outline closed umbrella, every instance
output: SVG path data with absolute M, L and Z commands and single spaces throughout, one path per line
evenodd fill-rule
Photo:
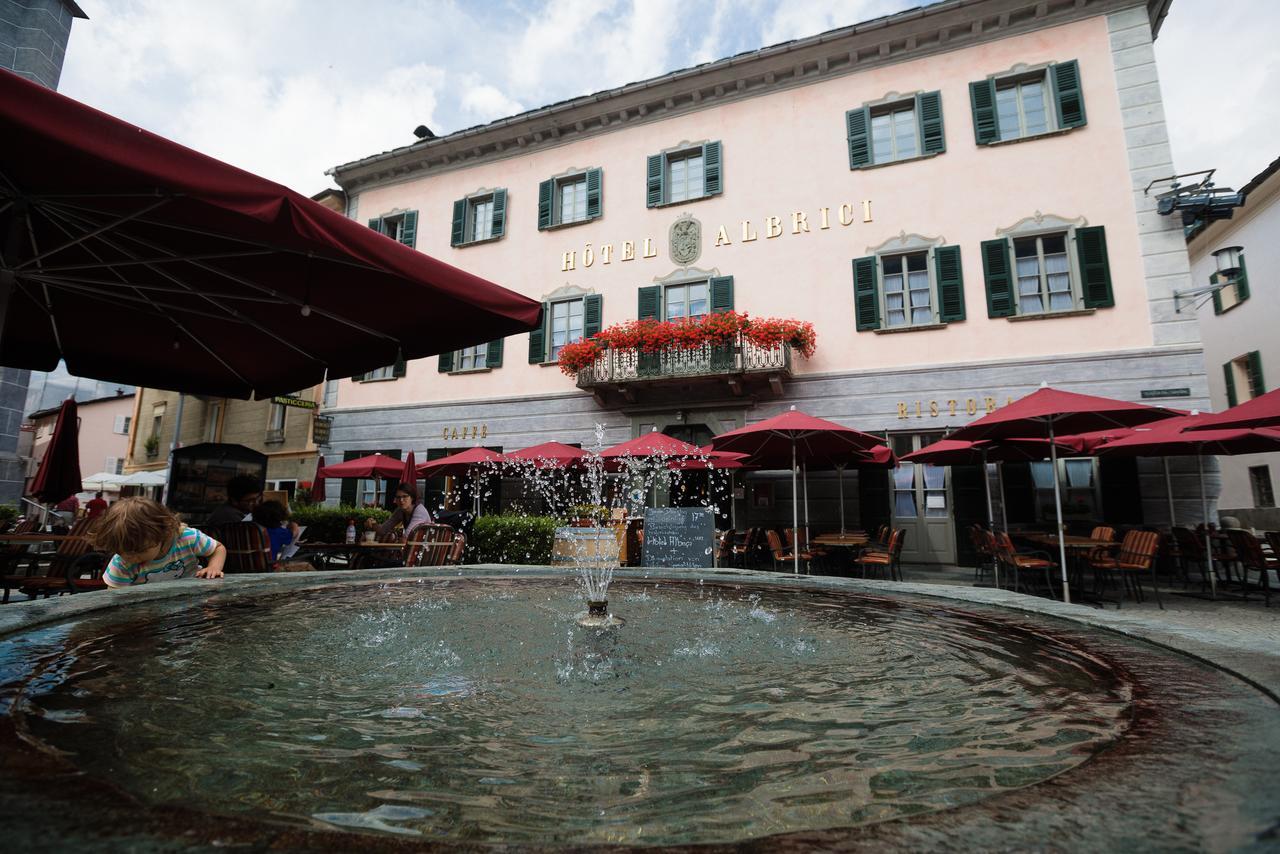
M 74 398 L 68 398 L 61 406 L 55 424 L 53 434 L 31 485 L 30 493 L 46 504 L 56 504 L 81 491 L 81 475 L 79 459 L 78 430 L 78 408 Z
M 799 492 L 797 486 L 798 460 L 829 458 L 849 453 L 869 451 L 884 443 L 878 438 L 830 421 L 798 412 L 793 405 L 789 411 L 761 422 L 721 434 L 712 439 L 712 447 L 717 450 L 747 453 L 762 467 L 786 467 L 789 456 L 792 478 L 793 512 L 793 529 L 799 530 Z M 799 538 L 793 551 L 793 573 L 799 573 Z
M 414 452 L 412 450 L 408 452 L 403 464 L 399 480 L 403 483 L 407 483 L 412 484 L 416 483 L 417 476 Z
M 335 478 L 339 479 L 350 478 L 367 479 L 372 478 L 399 479 L 404 471 L 404 461 L 379 453 L 318 468 L 313 486 L 313 500 L 319 502 L 325 499 L 326 478 Z
M 1216 576 L 1212 566 L 1212 546 L 1208 528 L 1209 516 L 1204 480 L 1203 459 L 1205 455 L 1237 455 L 1280 451 L 1280 431 L 1258 428 L 1199 429 L 1205 417 L 1194 413 L 1192 415 L 1157 423 L 1147 428 L 1136 428 L 1130 436 L 1106 443 L 1096 450 L 1100 456 L 1193 456 L 1197 458 L 1203 519 L 1205 524 L 1205 553 L 1212 595 L 1216 597 Z
M 393 364 L 501 338 L 539 326 L 541 304 L 419 252 L 282 186 L 186 148 L 5 71 L 0 71 L 0 294 L 0 365 L 52 371 L 63 358 L 71 375 L 222 397 L 268 397 Z
M 1059 479 L 1057 469 L 1057 448 L 1054 437 L 1117 427 L 1131 427 L 1171 417 L 1175 413 L 1165 409 L 1101 397 L 1057 390 L 1043 385 L 1038 390 L 993 412 L 954 432 L 949 438 L 969 440 L 1014 438 L 1048 438 L 1049 444 L 1064 602 L 1070 601 Z

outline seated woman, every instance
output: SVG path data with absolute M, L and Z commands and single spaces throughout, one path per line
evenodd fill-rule
M 289 513 L 287 509 L 282 503 L 275 501 L 266 501 L 257 505 L 252 512 L 252 521 L 266 530 L 270 543 L 271 558 L 273 562 L 279 560 L 280 551 L 295 540 L 299 529 L 295 523 L 288 521 Z
M 392 534 L 396 534 L 402 542 L 411 531 L 419 525 L 431 523 L 432 519 L 428 509 L 421 503 L 415 484 L 403 482 L 397 488 L 394 496 L 395 508 L 389 518 L 376 528 L 379 541 L 386 542 Z M 371 527 L 374 520 L 369 520 Z

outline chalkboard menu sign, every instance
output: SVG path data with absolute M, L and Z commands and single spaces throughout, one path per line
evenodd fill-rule
M 645 510 L 643 558 L 643 565 L 653 567 L 711 567 L 714 562 L 713 544 L 714 530 L 714 517 L 710 508 L 651 508 Z

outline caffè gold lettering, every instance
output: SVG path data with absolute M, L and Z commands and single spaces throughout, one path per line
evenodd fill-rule
M 997 399 L 993 396 L 982 396 L 963 399 L 948 399 L 944 401 L 932 400 L 922 400 L 898 402 L 896 406 L 898 420 L 906 420 L 916 418 L 935 418 L 943 415 L 954 417 L 960 414 L 963 406 L 963 413 L 970 416 L 992 413 L 998 408 Z M 1004 405 L 1010 405 L 1014 400 L 1008 396 Z
M 487 424 L 472 424 L 465 425 L 446 426 L 442 428 L 442 440 L 448 441 L 456 440 L 486 439 L 488 434 Z

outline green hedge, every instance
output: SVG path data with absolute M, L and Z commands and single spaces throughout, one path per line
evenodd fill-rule
M 13 504 L 0 504 L 0 531 L 7 531 L 14 522 L 18 515 L 18 508 Z
M 307 528 L 303 539 L 314 542 L 326 542 L 339 543 L 344 542 L 348 520 L 354 519 L 357 531 L 361 533 L 364 529 L 365 520 L 371 518 L 380 524 L 390 516 L 390 511 L 380 508 L 368 508 L 345 505 L 336 508 L 319 505 L 312 506 L 293 506 L 291 520 Z
M 561 524 L 556 518 L 544 516 L 502 515 L 478 517 L 473 526 L 469 550 L 474 561 L 480 563 L 549 564 L 556 530 Z

